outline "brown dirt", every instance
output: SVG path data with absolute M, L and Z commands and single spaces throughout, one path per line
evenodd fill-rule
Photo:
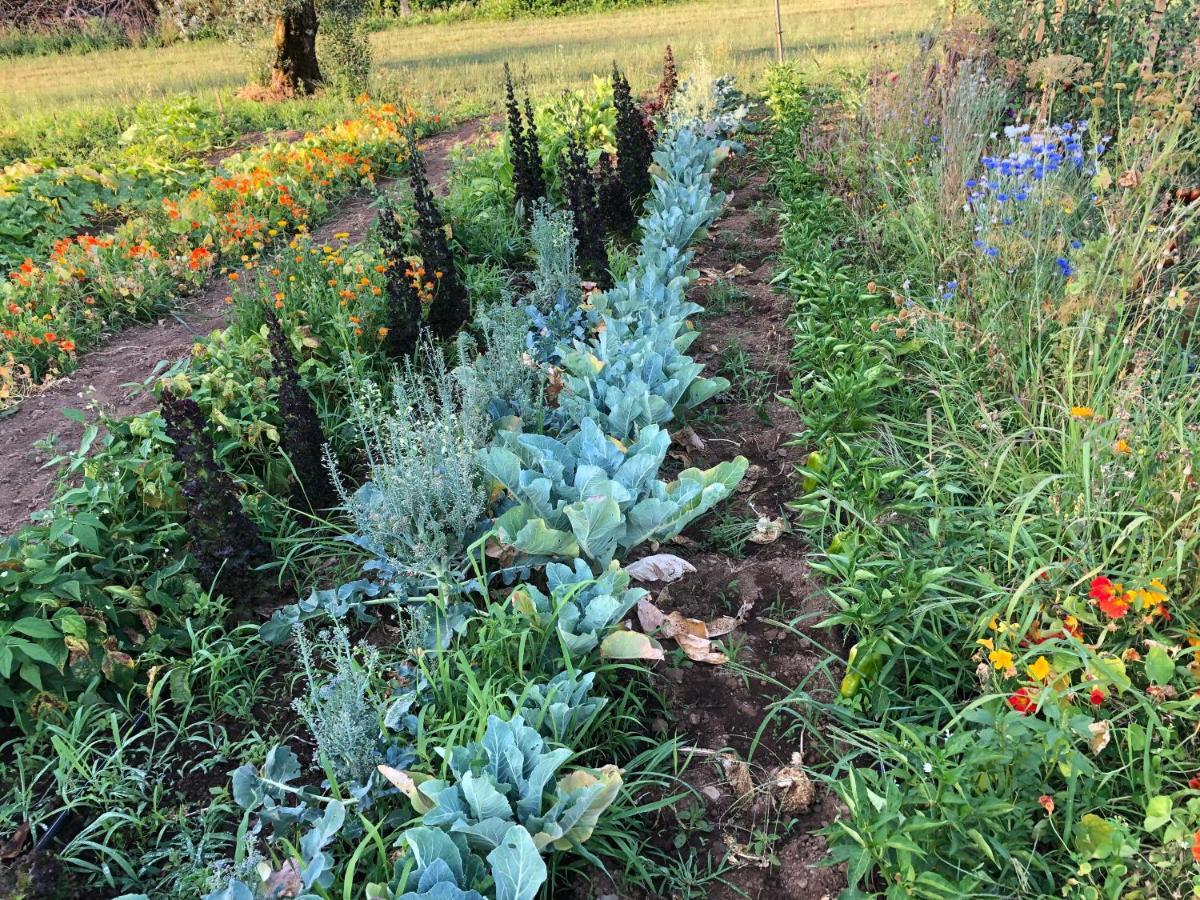
M 184 306 L 157 321 L 124 330 L 84 356 L 78 368 L 0 416 L 0 439 L 6 448 L 0 460 L 0 536 L 15 533 L 33 511 L 44 508 L 54 495 L 56 472 L 42 467 L 52 455 L 37 445 L 48 438 L 57 446 L 68 448 L 78 445 L 84 426 L 62 416 L 64 409 L 102 410 L 110 415 L 130 415 L 148 410 L 154 403 L 146 385 L 159 371 L 187 355 L 194 342 L 226 324 L 228 286 L 222 281 L 216 281 L 189 299 Z M 313 233 L 318 241 L 328 241 L 335 233 L 348 232 L 350 241 L 360 241 L 374 220 L 373 190 L 353 194 L 341 203 L 335 216 Z M 422 141 L 430 183 L 442 185 L 449 169 L 451 150 L 480 134 L 483 123 L 473 120 Z
M 702 620 L 741 615 L 742 623 L 721 642 L 732 661 L 721 666 L 684 659 L 670 639 L 662 640 L 668 657 L 658 668 L 666 718 L 653 725 L 659 735 L 679 734 L 696 755 L 682 776 L 694 794 L 660 813 L 648 829 L 660 851 L 726 861 L 727 870 L 707 887 L 710 900 L 813 900 L 836 897 L 846 885 L 844 867 L 824 867 L 828 847 L 816 832 L 839 815 L 838 803 L 819 785 L 806 781 L 799 797 L 784 786 L 797 767 L 816 758 L 788 705 L 794 691 L 832 700 L 841 676 L 842 635 L 815 626 L 834 609 L 807 560 L 807 547 L 789 532 L 768 544 L 749 543 L 732 555 L 711 535 L 711 514 L 658 552 L 677 553 L 698 569 L 671 585 L 647 584 L 659 609 Z M 672 448 L 673 465 L 708 467 L 741 453 L 752 465 L 736 496 L 717 511 L 726 520 L 787 519 L 786 503 L 798 494 L 793 472 L 805 456 L 801 421 L 775 394 L 790 387 L 790 299 L 770 289 L 770 258 L 778 249 L 775 224 L 750 207 L 773 202 L 752 159 L 732 160 L 728 174 L 740 185 L 700 251 L 696 264 L 704 274 L 694 290 L 694 300 L 705 306 L 711 278 L 743 264 L 731 280 L 746 293 L 741 308 L 702 317 L 702 335 L 690 350 L 710 374 L 719 371 L 727 350 L 740 348 L 748 354 L 753 368 L 768 374 L 739 396 L 737 383 L 692 425 L 705 449 Z M 590 884 L 574 892 L 575 897 L 649 897 L 596 873 Z M 766 846 L 754 844 L 761 834 L 778 836 Z

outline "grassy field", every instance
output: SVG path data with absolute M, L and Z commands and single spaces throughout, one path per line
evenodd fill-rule
M 681 61 L 701 45 L 717 69 L 750 78 L 772 59 L 774 51 L 774 7 L 766 0 L 706 1 L 573 17 L 420 25 L 375 33 L 376 78 L 398 86 L 412 98 L 447 112 L 473 112 L 492 107 L 501 92 L 498 69 L 505 60 L 528 75 L 531 91 L 542 96 L 607 70 L 616 55 L 636 86 L 649 85 L 656 76 L 664 44 L 672 42 Z M 71 115 L 102 104 L 107 107 L 185 92 L 204 97 L 232 91 L 246 80 L 246 66 L 235 47 L 214 41 L 163 48 L 119 50 L 76 56 L 16 59 L 0 65 L 0 128 L 14 127 L 18 119 Z M 782 5 L 786 50 L 807 70 L 824 75 L 847 69 L 862 70 L 872 58 L 910 44 L 913 32 L 929 22 L 935 4 L 929 0 L 785 0 Z

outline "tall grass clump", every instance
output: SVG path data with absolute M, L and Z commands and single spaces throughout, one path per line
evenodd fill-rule
M 1199 757 L 1192 736 L 1200 720 L 1194 608 L 1200 547 L 1200 496 L 1193 473 L 1200 408 L 1193 329 L 1198 207 L 1177 189 L 1193 175 L 1195 90 L 1170 74 L 1112 88 L 1123 112 L 1096 116 L 1045 87 L 1062 60 L 1033 60 L 1041 79 L 1014 78 L 1022 63 L 960 25 L 902 73 L 877 72 L 855 118 L 834 138 L 812 124 L 815 100 L 788 69 L 771 79 L 778 184 L 788 206 L 782 277 L 797 298 L 794 404 L 811 428 L 798 517 L 824 552 L 818 564 L 840 609 L 828 622 L 849 629 L 854 644 L 837 706 L 806 702 L 801 690 L 778 711 L 804 725 L 819 708 L 830 717 L 841 794 L 850 816 L 828 829 L 836 858 L 848 861 L 852 884 L 906 896 L 1165 896 L 1194 880 L 1200 850 Z M 837 236 L 853 234 L 865 252 L 853 257 Z M 821 192 L 820 175 L 845 189 L 841 197 Z

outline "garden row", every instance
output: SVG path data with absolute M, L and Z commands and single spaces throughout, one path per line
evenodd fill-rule
M 26 254 L 48 247 L 46 255 L 28 255 L 14 266 L 1 290 L 0 357 L 4 362 L 0 404 L 9 405 L 33 384 L 72 367 L 78 353 L 95 345 L 104 333 L 159 312 L 221 270 L 238 279 L 238 269 L 252 269 L 262 253 L 280 237 L 327 215 L 333 202 L 357 186 L 371 183 L 377 174 L 393 171 L 402 158 L 404 133 L 418 125 L 415 113 L 387 104 L 373 106 L 363 103 L 357 115 L 293 142 L 259 146 L 228 156 L 212 172 L 197 164 L 191 168 L 165 167 L 152 161 L 145 170 L 103 172 L 84 167 L 51 170 L 52 191 L 45 190 L 42 174 L 35 170 L 15 182 L 20 192 L 6 201 L 11 230 L 23 230 L 9 250 Z M 123 222 L 112 231 L 97 233 L 84 229 L 98 208 L 110 208 Z M 37 223 L 30 229 L 21 224 L 30 217 Z
M 73 456 L 64 493 L 41 522 L 7 543 L 0 581 L 8 611 L 4 642 L 5 701 L 34 735 L 74 718 L 103 695 L 143 685 L 153 706 L 170 701 L 186 710 L 213 672 L 196 651 L 198 630 L 223 617 L 230 601 L 241 617 L 278 596 L 270 570 L 291 584 L 335 584 L 273 615 L 262 637 L 296 640 L 303 666 L 295 709 L 308 730 L 296 736 L 315 749 L 313 769 L 282 746 L 234 775 L 234 799 L 245 809 L 232 863 L 215 873 L 214 896 L 248 897 L 281 889 L 322 895 L 336 884 L 375 896 L 532 897 L 562 865 L 553 851 L 576 850 L 598 829 L 597 851 L 636 866 L 637 848 L 613 821 L 635 814 L 628 793 L 613 807 L 623 776 L 612 763 L 554 776 L 590 734 L 614 761 L 637 760 L 635 720 L 646 696 L 611 660 L 661 656 L 653 639 L 618 627 L 641 596 L 618 563 L 639 543 L 667 540 L 733 490 L 746 466 L 743 459 L 660 479 L 674 415 L 721 390 L 685 353 L 692 340 L 687 246 L 721 208 L 710 179 L 741 116 L 727 83 L 698 75 L 655 118 L 659 135 L 651 183 L 648 122 L 617 75 L 612 142 L 620 152 L 599 177 L 610 199 L 622 192 L 641 238 L 635 259 L 616 251 L 597 275 L 616 277 L 611 290 L 580 295 L 576 249 L 604 234 L 587 144 L 571 140 L 551 190 L 534 119 L 511 103 L 509 152 L 480 150 L 452 181 L 445 207 L 482 213 L 457 230 L 442 220 L 414 155 L 412 209 L 385 204 L 378 243 L 318 247 L 299 235 L 279 262 L 274 289 L 238 292 L 235 322 L 196 350 L 190 367 L 164 380 L 161 412 L 107 423 L 102 448 Z M 522 276 L 533 288 L 518 304 L 494 295 L 496 258 L 511 253 L 514 192 L 475 195 L 481 172 L 525 190 L 562 200 L 560 212 L 535 195 L 515 210 L 529 221 L 535 268 Z M 466 325 L 449 354 L 412 327 L 423 318 L 443 337 Z M 321 518 L 333 502 L 350 512 L 354 533 L 331 542 L 340 527 Z M 136 860 L 114 881 L 127 889 L 141 884 Z M 97 853 L 123 859 L 110 831 Z M 363 622 L 374 623 L 372 643 L 351 641 Z M 233 828 L 222 819 L 205 825 L 227 836 Z M 477 261 L 455 263 L 467 241 Z M 394 867 L 393 842 L 406 849 Z M 643 209 L 638 184 L 651 188 Z
M 796 296 L 794 405 L 809 427 L 804 495 L 794 503 L 800 526 L 823 551 L 818 566 L 840 611 L 828 621 L 856 635 L 837 705 L 797 697 L 797 714 L 827 718 L 829 772 L 848 815 L 827 829 L 834 859 L 846 862 L 851 886 L 896 897 L 1020 896 L 1167 896 L 1200 886 L 1200 762 L 1193 742 L 1200 704 L 1195 611 L 1200 494 L 1193 473 L 1200 395 L 1193 346 L 1197 235 L 1195 90 L 1168 70 L 1180 57 L 1154 55 L 1159 36 L 1182 54 L 1197 47 L 1196 20 L 1177 3 L 1165 21 L 1138 3 L 1094 33 L 1048 12 L 1040 28 L 1025 4 L 991 3 L 1008 18 L 958 21 L 907 70 L 875 77 L 851 117 L 783 69 L 773 74 L 769 99 L 794 156 L 779 177 L 787 220 L 780 280 Z

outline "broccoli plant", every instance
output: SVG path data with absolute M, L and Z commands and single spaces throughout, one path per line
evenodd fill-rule
M 606 698 L 589 696 L 595 679 L 595 673 L 580 674 L 562 670 L 546 683 L 529 685 L 519 700 L 518 715 L 545 737 L 561 745 L 579 744 L 575 738 L 584 731 L 607 702 Z M 572 594 L 578 594 L 587 588 L 583 585 L 572 585 L 567 591 Z M 591 575 L 585 565 L 580 567 L 591 580 Z M 515 601 L 520 607 L 521 599 L 516 597 Z M 591 605 L 585 601 L 584 606 Z
M 630 576 L 614 561 L 597 577 L 583 560 L 576 559 L 571 566 L 553 562 L 545 568 L 548 594 L 529 584 L 513 591 L 512 600 L 517 609 L 537 620 L 542 627 L 554 625 L 563 645 L 574 658 L 581 659 L 595 649 L 607 634 L 616 629 L 621 621 L 648 592 L 643 589 L 630 587 Z M 557 738 L 568 715 L 573 723 L 580 714 L 576 712 L 581 701 L 575 698 L 575 686 L 571 685 L 562 701 L 571 705 L 569 710 L 557 709 L 552 700 L 552 690 L 559 676 L 543 691 L 531 691 L 521 711 L 527 721 L 536 722 L 549 718 L 553 724 L 549 733 Z M 534 708 L 539 702 L 541 706 L 540 719 Z M 568 686 L 558 685 L 560 692 Z
M 573 425 L 587 419 L 594 419 L 612 439 L 626 440 L 649 424 L 665 425 L 674 418 L 678 410 L 691 408 L 727 389 L 730 384 L 725 378 L 701 378 L 703 367 L 684 352 L 699 333 L 682 329 L 682 320 L 662 318 L 647 329 L 632 330 L 624 319 L 605 318 L 605 327 L 598 336 L 586 344 L 579 343 L 563 355 L 564 388 L 559 398 L 559 408 L 566 422 Z
M 484 900 L 489 878 L 493 895 L 504 900 L 533 900 L 546 879 L 547 869 L 527 830 L 514 824 L 505 831 L 498 844 L 486 857 L 487 865 L 470 849 L 463 835 L 423 826 L 412 828 L 405 832 L 400 842 L 401 854 L 394 864 L 394 875 L 390 884 L 367 884 L 364 896 L 370 900 Z
M 447 779 L 414 780 L 409 795 L 424 824 L 465 836 L 468 846 L 477 853 L 489 854 L 501 847 L 514 824 L 525 828 L 538 851 L 574 849 L 589 839 L 602 812 L 613 802 L 622 783 L 622 771 L 611 763 L 595 771 L 577 769 L 552 782 L 556 774 L 573 752 L 567 748 L 547 749 L 544 739 L 518 715 L 507 720 L 491 715 L 482 742 L 441 749 L 449 770 Z
M 732 492 L 746 471 L 747 460 L 741 456 L 706 470 L 688 468 L 669 484 L 656 478 L 670 443 L 670 435 L 654 424 L 643 428 L 629 446 L 605 435 L 594 421 L 585 418 L 576 433 L 565 441 L 542 435 L 501 432 L 495 445 L 480 452 L 481 466 L 508 491 L 515 503 L 494 521 L 503 554 L 530 563 L 583 556 L 599 572 L 615 558 L 646 540 L 666 541 Z

